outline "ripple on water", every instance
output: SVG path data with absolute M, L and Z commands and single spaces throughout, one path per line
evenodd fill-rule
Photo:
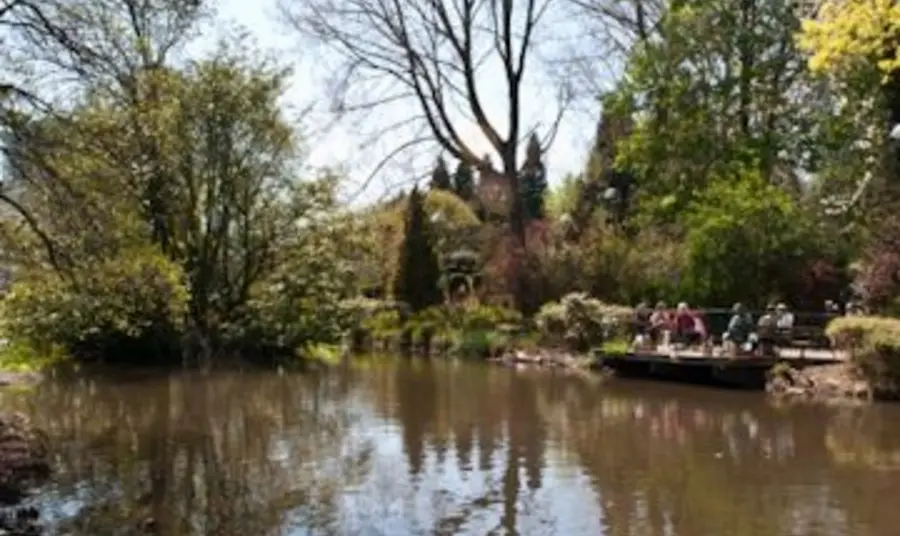
M 1 402 L 29 412 L 47 431 L 55 448 L 56 480 L 31 499 L 55 533 L 79 535 L 130 534 L 152 525 L 158 534 L 214 534 L 221 536 L 253 534 L 545 534 L 605 536 L 624 534 L 683 536 L 823 534 L 829 536 L 885 536 L 900 525 L 900 512 L 886 498 L 900 495 L 900 406 L 883 406 L 847 411 L 838 408 L 770 406 L 762 396 L 616 380 L 599 385 L 578 378 L 531 374 L 474 365 L 384 360 L 361 371 L 351 369 L 322 374 L 187 374 L 131 381 L 51 382 Z

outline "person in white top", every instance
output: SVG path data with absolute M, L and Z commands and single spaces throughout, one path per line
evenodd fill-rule
M 776 307 L 776 326 L 778 330 L 791 330 L 794 326 L 794 315 L 789 310 L 785 303 L 779 303 Z

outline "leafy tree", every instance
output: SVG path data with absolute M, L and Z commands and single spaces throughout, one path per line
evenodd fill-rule
M 819 5 L 813 17 L 804 20 L 799 38 L 801 45 L 812 53 L 808 64 L 813 71 L 825 72 L 846 69 L 856 69 L 860 64 L 875 63 L 886 76 L 900 69 L 900 55 L 898 51 L 900 36 L 900 6 L 892 0 L 854 1 L 827 0 Z
M 453 184 L 453 190 L 456 195 L 467 202 L 474 202 L 475 194 L 475 185 L 474 174 L 471 166 L 464 163 L 460 162 L 455 169 L 452 180 Z
M 284 304 L 255 299 L 283 267 L 298 249 L 308 252 L 305 244 L 336 209 L 333 178 L 303 181 L 294 174 L 299 153 L 294 132 L 283 121 L 277 106 L 286 72 L 224 48 L 212 59 L 189 63 L 183 70 L 158 69 L 136 72 L 130 83 L 137 100 L 123 100 L 96 93 L 69 114 L 32 118 L 7 114 L 7 125 L 17 144 L 12 164 L 23 188 L 16 198 L 0 195 L 9 213 L 0 226 L 4 250 L 18 271 L 53 272 L 35 281 L 66 281 L 59 299 L 76 300 L 87 291 L 98 299 L 115 299 L 120 285 L 110 271 L 107 292 L 99 292 L 93 268 L 123 257 L 127 251 L 154 251 L 174 263 L 189 293 L 184 319 L 164 318 L 162 323 L 181 326 L 205 347 L 240 347 L 246 342 L 229 338 L 248 331 L 233 327 L 250 317 L 245 314 L 252 298 L 260 319 L 259 303 L 268 303 L 274 312 L 288 310 Z M 300 333 L 311 336 L 315 329 L 293 330 L 278 334 L 270 328 L 265 345 L 294 344 Z M 98 320 L 96 325 L 77 324 L 98 337 L 137 332 L 119 329 Z M 328 309 L 322 300 L 333 296 L 314 293 L 301 301 L 311 314 Z M 309 264 L 310 273 L 332 286 L 332 272 Z M 318 262 L 340 264 L 332 248 L 315 253 Z M 291 300 L 292 293 L 275 291 L 270 296 Z M 292 277 L 306 277 L 295 262 Z M 324 330 L 317 335 L 332 339 L 332 331 Z M 302 308 L 290 309 L 300 316 Z
M 536 135 L 532 134 L 529 139 L 526 150 L 526 158 L 521 173 L 523 204 L 527 219 L 543 219 L 545 212 L 545 198 L 547 190 L 547 174 L 546 167 L 542 160 L 542 151 L 540 143 Z
M 800 291 L 798 275 L 806 270 L 812 261 L 830 257 L 833 253 L 823 246 L 823 241 L 834 237 L 819 235 L 798 203 L 781 189 L 768 183 L 754 170 L 718 179 L 697 197 L 686 216 L 687 232 L 684 245 L 688 263 L 680 277 L 683 294 L 697 304 L 722 305 L 737 301 L 758 306 L 773 298 L 788 300 L 798 305 L 805 301 Z
M 430 185 L 432 189 L 449 191 L 453 188 L 452 179 L 446 165 L 446 163 L 443 158 L 438 158 L 432 172 Z
M 413 312 L 417 312 L 442 302 L 442 294 L 439 286 L 440 272 L 437 256 L 433 248 L 430 225 L 425 212 L 423 197 L 416 186 L 411 193 L 408 199 L 405 218 L 404 237 L 400 251 L 399 267 L 394 288 L 396 298 L 408 304 Z
M 880 94 L 876 100 L 876 110 L 885 112 L 884 123 L 888 127 L 878 129 L 879 137 L 865 141 L 878 148 L 883 158 L 881 166 L 866 165 L 870 173 L 886 178 L 894 200 L 898 197 L 897 185 L 900 180 L 900 140 L 896 136 L 891 140 L 891 133 L 900 127 L 900 5 L 891 0 L 855 1 L 825 0 L 812 16 L 804 20 L 799 37 L 800 46 L 810 54 L 809 67 L 814 72 L 828 75 L 837 82 L 837 90 L 845 100 L 871 102 L 871 92 L 860 99 L 860 86 L 867 89 L 880 86 Z M 883 119 L 876 114 L 865 127 Z M 872 79 L 880 77 L 880 85 Z
M 793 38 L 800 24 L 791 4 L 775 0 L 750 0 L 738 3 L 728 0 L 701 2 L 688 0 L 671 9 L 664 19 L 660 38 L 638 47 L 628 60 L 627 76 L 618 91 L 608 102 L 612 114 L 636 112 L 637 121 L 628 139 L 616 144 L 616 168 L 634 171 L 638 185 L 638 208 L 656 222 L 675 223 L 698 193 L 704 191 L 713 177 L 727 175 L 754 165 L 766 181 L 796 195 L 802 194 L 801 172 L 811 172 L 819 166 L 817 144 L 821 130 L 812 127 L 835 106 L 835 96 L 823 91 L 808 74 Z
M 546 212 L 549 217 L 555 220 L 559 220 L 565 217 L 571 217 L 575 212 L 579 199 L 580 192 L 582 187 L 582 177 L 569 174 L 562 179 L 558 185 L 549 190 L 546 200 Z

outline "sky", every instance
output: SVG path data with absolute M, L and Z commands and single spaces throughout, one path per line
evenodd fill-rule
M 381 109 L 363 122 L 334 124 L 333 117 L 327 110 L 328 96 L 325 81 L 338 60 L 337 56 L 302 43 L 298 35 L 277 21 L 278 14 L 276 0 L 220 0 L 217 23 L 220 27 L 237 24 L 248 32 L 260 49 L 273 51 L 279 60 L 292 66 L 294 74 L 283 102 L 289 110 L 301 110 L 313 103 L 314 111 L 306 120 L 316 127 L 307 136 L 311 152 L 308 163 L 315 166 L 337 166 L 351 178 L 343 191 L 347 200 L 357 203 L 374 201 L 396 190 L 399 186 L 408 187 L 414 177 L 421 177 L 430 163 L 439 155 L 433 152 L 409 152 L 375 177 L 371 177 L 374 166 L 400 142 L 392 134 L 372 142 L 371 133 L 391 119 L 409 112 L 412 103 L 408 102 Z M 579 98 L 569 106 L 552 145 L 545 156 L 551 184 L 558 182 L 568 173 L 580 171 L 583 167 L 596 125 L 599 110 L 594 98 Z M 552 65 L 552 56 L 545 56 L 526 73 L 527 86 L 524 92 L 522 122 L 527 130 L 535 127 L 541 137 L 557 116 L 558 77 L 545 76 L 543 65 Z M 498 70 L 488 65 L 480 81 L 487 111 L 505 108 L 505 85 Z M 477 154 L 489 154 L 490 146 L 472 122 L 462 121 L 461 133 L 471 144 Z M 577 30 L 564 28 L 565 20 L 560 18 L 554 27 L 570 35 Z M 562 53 L 568 45 L 554 42 L 550 53 Z M 212 34 L 203 38 L 202 46 L 214 44 L 216 37 Z M 495 120 L 499 129 L 505 128 L 501 113 Z

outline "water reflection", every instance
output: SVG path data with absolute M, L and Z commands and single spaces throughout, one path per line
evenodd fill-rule
M 757 394 L 627 382 L 600 383 L 589 379 L 458 363 L 388 360 L 328 373 L 280 376 L 266 373 L 197 375 L 191 374 L 44 385 L 32 393 L 5 393 L 1 404 L 27 408 L 47 429 L 56 446 L 57 480 L 36 497 L 54 532 L 69 534 L 538 534 L 630 536 L 645 535 L 832 535 L 879 536 L 894 533 L 900 514 L 886 499 L 900 491 L 899 406 L 847 409 L 806 406 L 774 407 Z

